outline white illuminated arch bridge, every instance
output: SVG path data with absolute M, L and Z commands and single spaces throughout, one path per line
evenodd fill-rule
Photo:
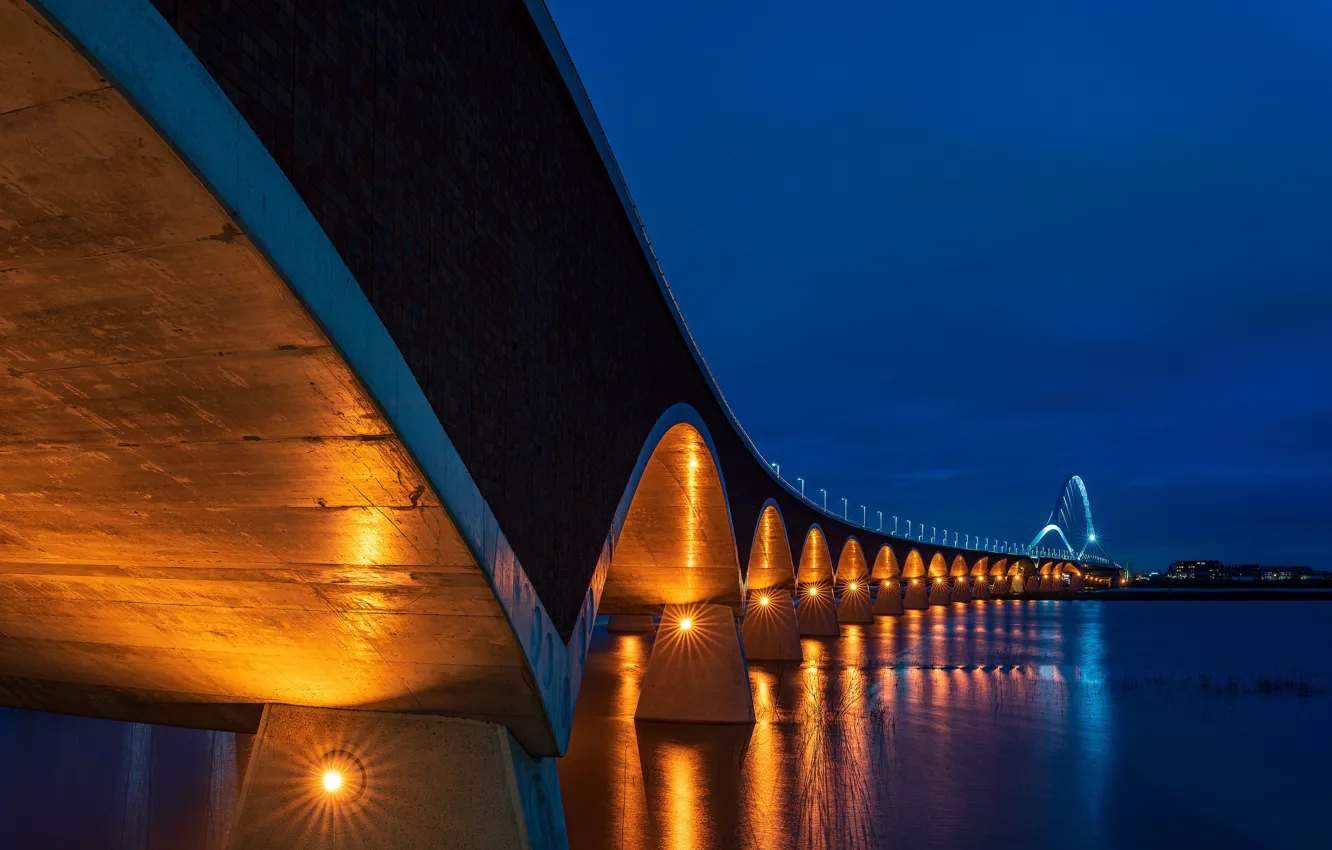
M 1097 535 L 1086 487 L 1080 476 L 1073 474 L 1067 478 L 1062 486 L 1057 500 L 1044 526 L 1037 534 L 1029 546 L 1029 550 L 1034 551 L 1047 536 L 1053 533 L 1059 537 L 1070 556 L 1078 560 L 1102 561 L 1113 564 Z

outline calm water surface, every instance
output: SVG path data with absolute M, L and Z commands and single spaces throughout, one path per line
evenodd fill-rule
M 612 848 L 1181 848 L 1332 847 L 1325 814 L 1332 788 L 1332 670 L 1328 602 L 1095 603 L 1032 601 L 953 606 L 877 620 L 873 626 L 844 626 L 841 638 L 803 641 L 803 665 L 752 664 L 749 671 L 759 722 L 751 729 L 635 723 L 632 716 L 652 637 L 596 633 L 568 754 L 560 770 L 572 847 L 576 850 Z
M 1332 791 L 1331 602 L 1165 602 L 1155 603 L 995 602 L 933 609 L 843 630 L 842 638 L 804 641 L 804 664 L 750 666 L 758 723 L 740 728 L 634 723 L 632 717 L 652 638 L 595 633 L 569 753 L 559 767 L 573 850 L 620 848 L 1182 848 L 1330 848 L 1332 838 L 1324 818 Z M 0 710 L 0 847 L 221 850 L 236 798 L 236 739 L 233 735 Z

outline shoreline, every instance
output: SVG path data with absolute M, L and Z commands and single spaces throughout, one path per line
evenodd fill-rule
M 1052 600 L 1066 599 L 1076 601 L 1164 601 L 1332 601 L 1332 588 L 1287 589 L 1279 588 L 1260 589 L 1250 588 L 1241 590 L 1171 589 L 1154 590 L 1134 589 L 1050 593 L 1030 593 L 1018 595 L 1006 594 L 993 596 L 994 599 L 1021 600 L 1025 599 Z

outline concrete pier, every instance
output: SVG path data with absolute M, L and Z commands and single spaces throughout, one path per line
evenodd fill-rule
M 742 637 L 745 658 L 751 660 L 791 661 L 802 661 L 800 633 L 793 601 L 789 592 L 783 589 L 771 589 L 750 594 L 749 600 L 742 626 Z
M 860 581 L 850 582 L 844 587 L 841 599 L 837 611 L 837 619 L 839 623 L 868 624 L 873 622 L 873 615 L 871 609 L 869 587 L 867 583 Z
M 797 611 L 797 619 L 801 636 L 816 637 L 837 636 L 841 634 L 831 588 L 826 586 L 809 585 L 801 589 L 801 597 Z
M 932 581 L 929 592 L 928 599 L 928 604 L 931 606 L 946 605 L 950 603 L 951 599 L 948 585 L 946 580 L 940 578 Z
M 1010 580 L 1008 576 L 1001 575 L 996 578 L 991 592 L 996 595 L 1002 594 L 1006 594 L 1010 592 Z
M 923 610 L 928 608 L 930 604 L 929 591 L 922 578 L 912 578 L 907 586 L 903 604 L 905 610 Z
M 666 605 L 643 683 L 634 719 L 704 723 L 752 723 L 755 718 L 747 668 L 742 652 L 739 630 L 730 607 L 721 605 Z
M 983 576 L 978 576 L 975 581 L 972 593 L 972 598 L 977 601 L 986 601 L 990 599 L 990 593 L 987 578 Z
M 952 590 L 951 599 L 953 603 L 968 603 L 972 601 L 972 596 L 967 581 L 965 577 L 960 577 L 956 579 Z
M 478 850 L 542 850 L 568 847 L 554 759 L 532 759 L 502 725 L 434 716 L 268 705 L 264 713 L 244 781 L 229 844 L 230 850 L 286 850 L 293 847 L 335 850 L 376 846 L 410 850 L 445 847 Z
M 901 589 L 896 579 L 890 579 L 882 582 L 878 588 L 872 612 L 876 615 L 901 615 L 904 610 Z
M 608 616 L 607 630 L 612 633 L 650 633 L 655 631 L 656 627 L 654 619 L 651 615 L 627 614 L 613 614 Z

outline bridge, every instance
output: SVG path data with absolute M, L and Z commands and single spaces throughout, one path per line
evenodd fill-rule
M 746 658 L 799 659 L 801 635 L 836 635 L 844 623 L 978 598 L 1077 590 L 1088 568 L 1112 565 L 1097 539 L 1081 478 L 1071 477 L 1045 527 L 1029 545 L 854 522 L 817 506 L 763 458 L 725 402 L 676 305 L 609 147 L 549 15 L 539 0 L 351 4 L 337 13 L 273 3 L 251 7 L 206 0 L 2 0 L 0 29 L 0 704 L 18 708 L 254 734 L 232 847 L 349 846 L 564 846 L 555 758 L 565 752 L 594 619 L 611 614 L 613 629 L 659 629 L 637 714 L 662 720 L 752 722 Z

